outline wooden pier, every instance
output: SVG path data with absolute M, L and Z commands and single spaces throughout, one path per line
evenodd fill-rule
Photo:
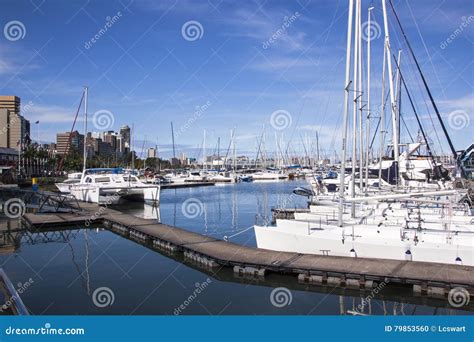
M 187 188 L 198 187 L 207 186 L 211 186 L 215 185 L 215 182 L 184 182 L 182 183 L 165 183 L 160 185 L 162 190 L 163 189 L 172 189 Z
M 375 288 L 381 284 L 411 285 L 415 293 L 435 297 L 446 297 L 451 289 L 463 286 L 472 296 L 474 288 L 474 267 L 422 262 L 381 259 L 355 258 L 281 252 L 244 246 L 206 236 L 150 220 L 140 218 L 111 209 L 90 204 L 81 205 L 83 211 L 75 213 L 25 214 L 22 219 L 30 229 L 48 230 L 48 227 L 69 225 L 87 227 L 93 224 L 98 224 L 125 237 L 149 244 L 154 248 L 170 253 L 182 253 L 184 258 L 208 268 L 221 267 L 231 267 L 236 274 L 254 277 L 265 277 L 269 272 L 297 276 L 300 283 L 320 285 L 333 285 L 350 288 L 365 289 Z

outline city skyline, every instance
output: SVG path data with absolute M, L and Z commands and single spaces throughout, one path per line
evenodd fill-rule
M 211 149 L 219 138 L 228 142 L 231 129 L 235 129 L 239 151 L 255 154 L 257 141 L 265 124 L 269 150 L 275 150 L 275 136 L 283 134 L 285 142 L 290 140 L 302 152 L 301 140 L 318 132 L 322 148 L 328 151 L 339 150 L 342 115 L 343 82 L 347 11 L 346 2 L 302 2 L 245 3 L 238 7 L 227 1 L 202 3 L 179 1 L 160 2 L 140 1 L 99 3 L 79 2 L 69 5 L 47 2 L 38 5 L 25 1 L 7 2 L 6 9 L 0 16 L 3 28 L 13 21 L 20 22 L 20 37 L 3 35 L 0 50 L 0 94 L 20 96 L 24 103 L 33 103 L 27 117 L 32 122 L 39 121 L 39 141 L 53 143 L 56 133 L 69 131 L 85 84 L 90 87 L 89 116 L 97 131 L 118 130 L 124 123 L 133 126 L 136 134 L 132 139 L 140 146 L 146 139 L 148 147 L 158 146 L 163 156 L 170 157 L 172 153 L 170 122 L 174 121 L 177 151 L 193 154 L 202 146 L 203 130 L 207 131 L 207 146 Z M 468 75 L 473 73 L 472 60 L 462 50 L 472 49 L 473 28 L 472 5 L 467 1 L 456 1 L 457 6 L 449 6 L 442 1 L 419 1 L 415 4 L 400 1 L 395 4 L 457 149 L 465 149 L 472 140 L 473 88 Z M 373 98 L 377 106 L 380 101 L 381 42 L 383 38 L 383 22 L 380 9 L 378 4 L 374 11 L 374 27 L 372 68 Z M 435 117 L 433 110 L 426 111 L 426 94 L 421 96 L 419 85 L 413 77 L 407 77 L 418 96 L 417 102 L 434 141 L 439 142 L 438 153 L 447 151 L 443 136 L 430 126 Z M 410 59 L 391 18 L 392 44 L 394 49 L 403 48 L 402 63 Z M 271 125 L 273 113 L 283 114 L 287 121 L 283 130 Z M 468 122 L 459 129 L 449 118 L 453 112 Z M 416 122 L 407 109 L 408 125 Z M 37 130 L 32 130 L 32 139 L 37 140 Z M 413 71 L 413 64 L 407 63 L 406 70 Z M 45 20 L 54 24 L 46 26 L 40 24 Z

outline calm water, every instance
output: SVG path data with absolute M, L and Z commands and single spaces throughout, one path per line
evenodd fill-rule
M 203 269 L 100 228 L 53 231 L 46 233 L 35 233 L 22 230 L 17 221 L 0 222 L 2 234 L 2 247 L 0 251 L 0 263 L 14 284 L 20 288 L 26 283 L 30 283 L 22 295 L 23 300 L 33 314 L 213 314 L 346 314 L 355 309 L 370 292 L 346 291 L 335 288 L 310 286 L 297 283 L 297 278 L 272 275 L 262 280 L 237 278 L 230 269 L 223 269 L 217 272 Z M 271 217 L 270 208 L 276 206 L 305 207 L 304 197 L 291 196 L 291 190 L 303 182 L 280 182 L 276 183 L 251 183 L 162 191 L 162 200 L 159 212 L 142 204 L 122 205 L 116 208 L 138 216 L 159 218 L 162 222 L 219 238 L 226 236 L 234 242 L 255 247 L 253 230 L 249 229 L 256 221 L 261 223 Z M 385 286 L 364 310 L 373 314 L 459 314 L 464 312 L 448 309 L 446 301 L 411 297 L 411 291 Z M 286 288 L 279 291 L 280 296 L 272 296 L 272 291 L 278 287 Z M 286 304 L 280 308 L 278 298 Z

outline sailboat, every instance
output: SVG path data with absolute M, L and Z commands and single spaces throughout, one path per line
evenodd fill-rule
M 116 204 L 124 200 L 137 200 L 147 202 L 154 204 L 158 204 L 160 199 L 160 185 L 148 184 L 141 182 L 136 176 L 126 172 L 120 168 L 101 168 L 87 169 L 87 142 L 84 140 L 83 161 L 83 170 L 79 182 L 65 182 L 56 184 L 57 188 L 63 192 L 67 192 L 74 196 L 78 201 L 91 202 L 101 204 Z M 88 88 L 84 87 L 84 136 L 87 137 L 87 110 Z
M 467 194 L 466 190 L 446 187 L 442 189 L 413 189 L 409 187 L 398 166 L 406 161 L 418 146 L 409 146 L 405 155 L 399 153 L 398 121 L 394 91 L 386 2 L 382 0 L 385 32 L 384 50 L 389 77 L 393 140 L 392 144 L 393 152 L 392 164 L 396 166 L 394 169 L 396 182 L 394 186 L 384 186 L 370 192 L 368 183 L 363 179 L 368 177 L 368 168 L 363 169 L 363 157 L 361 148 L 359 157 L 360 167 L 357 167 L 356 140 L 357 134 L 362 142 L 361 128 L 362 116 L 360 95 L 363 89 L 361 79 L 361 0 L 350 0 L 349 7 L 347 38 L 346 71 L 344 89 L 343 137 L 340 181 L 337 194 L 318 196 L 323 202 L 310 206 L 310 213 L 297 213 L 294 220 L 277 219 L 275 226 L 254 226 L 257 247 L 280 251 L 350 257 L 358 257 L 444 263 L 474 266 L 474 255 L 471 250 L 474 243 L 474 219 L 467 205 L 463 202 Z M 346 177 L 346 146 L 348 126 L 349 92 L 354 92 L 354 107 L 352 131 L 352 152 L 351 173 Z M 351 50 L 353 22 L 355 20 L 354 50 L 354 80 L 350 79 Z M 371 13 L 369 7 L 369 33 Z M 367 43 L 370 52 L 370 36 Z M 367 54 L 370 66 L 370 53 Z M 444 128 L 440 115 L 438 118 Z M 395 15 L 395 10 L 390 2 Z

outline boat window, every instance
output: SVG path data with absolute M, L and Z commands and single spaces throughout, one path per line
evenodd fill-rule
M 92 181 L 93 180 L 89 177 L 86 177 L 85 180 L 86 183 L 91 183 Z
M 110 182 L 110 178 L 108 177 L 99 177 L 95 178 L 95 183 Z
M 132 176 L 127 176 L 123 177 L 124 181 L 127 182 L 137 182 L 138 179 L 136 177 Z

